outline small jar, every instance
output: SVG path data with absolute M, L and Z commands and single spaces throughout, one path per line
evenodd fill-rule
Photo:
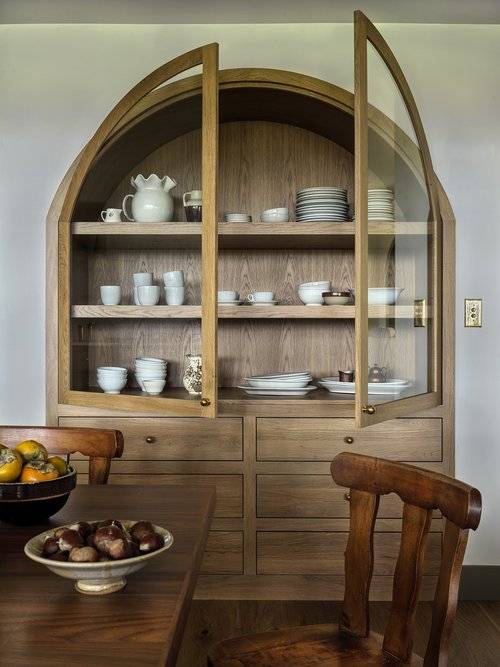
M 193 396 L 200 396 L 202 389 L 202 360 L 201 355 L 187 354 L 186 357 L 186 362 L 183 380 L 184 388 Z

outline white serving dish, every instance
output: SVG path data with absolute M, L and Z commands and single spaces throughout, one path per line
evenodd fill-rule
M 398 395 L 413 385 L 410 381 L 391 379 L 384 383 L 368 383 L 368 394 L 373 395 Z M 318 384 L 332 393 L 336 393 L 355 394 L 355 382 L 342 382 L 329 378 L 318 379 Z
M 261 389 L 250 387 L 247 385 L 242 385 L 237 387 L 244 391 L 249 395 L 276 396 L 304 396 L 318 387 L 311 385 L 301 388 L 279 389 Z
M 283 389 L 302 388 L 308 385 L 310 381 L 310 377 L 306 376 L 303 378 L 298 378 L 266 379 L 244 378 L 244 379 L 251 387 L 264 389 L 268 388 L 273 389 Z
M 111 593 L 122 589 L 126 584 L 126 576 L 143 568 L 149 560 L 163 553 L 173 545 L 173 536 L 167 529 L 154 525 L 154 530 L 164 538 L 164 546 L 153 552 L 131 558 L 112 561 L 87 563 L 56 561 L 45 558 L 41 555 L 45 538 L 52 535 L 57 527 L 56 526 L 30 539 L 24 547 L 25 554 L 34 561 L 46 566 L 49 570 L 62 577 L 75 580 L 75 589 L 84 594 L 101 595 Z M 136 521 L 120 520 L 125 529 L 131 527 Z M 70 524 L 62 527 L 70 528 Z

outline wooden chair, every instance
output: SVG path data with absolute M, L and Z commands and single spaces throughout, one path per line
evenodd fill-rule
M 337 484 L 350 488 L 350 530 L 345 556 L 345 593 L 339 627 L 324 625 L 293 628 L 226 640 L 217 645 L 209 654 L 209 667 L 296 667 L 327 666 L 358 667 L 416 665 L 427 667 L 446 667 L 448 646 L 456 608 L 460 575 L 469 529 L 477 529 L 481 512 L 481 496 L 479 491 L 459 481 L 431 471 L 382 459 L 343 452 L 335 458 L 331 466 L 332 477 Z M 373 533 L 380 495 L 396 493 L 404 503 L 401 542 L 394 578 L 392 606 L 384 637 L 369 632 L 369 590 L 373 566 Z M 433 606 L 432 624 L 424 660 L 412 653 L 415 614 L 422 573 L 426 541 L 434 509 L 440 510 L 445 520 L 441 565 Z
M 78 453 L 89 457 L 89 484 L 105 484 L 108 478 L 112 459 L 121 457 L 123 450 L 123 436 L 120 431 L 88 428 L 60 428 L 29 426 L 0 426 L 0 442 L 12 448 L 22 440 L 33 439 L 44 445 L 48 452 L 53 455 L 61 455 L 69 459 L 70 454 Z

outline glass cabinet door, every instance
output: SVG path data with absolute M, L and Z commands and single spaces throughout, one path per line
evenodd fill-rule
M 59 337 L 59 403 L 117 410 L 152 412 L 175 415 L 216 417 L 217 405 L 217 248 L 218 44 L 210 44 L 185 53 L 155 70 L 127 93 L 106 118 L 78 158 L 64 199 L 59 220 L 58 295 Z M 102 209 L 122 207 L 133 218 L 140 205 L 123 200 L 124 194 L 146 188 L 157 188 L 155 196 L 165 202 L 164 192 L 173 185 L 165 176 L 174 180 L 173 216 L 164 212 L 159 217 L 173 222 L 154 222 L 146 215 L 143 222 L 115 218 L 99 220 Z M 202 222 L 191 222 L 183 208 L 183 192 L 202 191 Z M 121 300 L 114 300 L 110 289 L 104 299 L 99 285 L 121 285 Z M 193 391 L 190 395 L 183 385 L 184 369 L 192 362 Z M 171 279 L 177 287 L 163 288 L 163 281 Z M 165 359 L 167 363 L 166 385 L 157 392 L 165 376 Z M 199 355 L 201 355 L 201 389 L 199 379 Z M 184 302 L 178 293 L 185 291 Z
M 356 360 L 356 423 L 365 426 L 441 404 L 441 366 L 440 357 L 441 335 L 441 223 L 438 206 L 433 168 L 423 128 L 414 99 L 397 61 L 378 31 L 361 12 L 355 12 L 355 154 L 356 288 L 355 292 Z

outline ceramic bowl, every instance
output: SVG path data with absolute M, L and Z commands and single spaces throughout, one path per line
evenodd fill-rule
M 311 306 L 323 305 L 322 289 L 310 289 L 304 290 L 299 288 L 298 293 L 299 298 L 306 306 Z
M 35 524 L 47 519 L 59 511 L 66 503 L 72 490 L 76 484 L 76 471 L 70 467 L 67 474 L 53 480 L 31 483 L 12 482 L 8 483 L 0 483 L 0 520 L 10 524 L 21 525 Z
M 111 375 L 105 376 L 107 375 L 97 374 L 97 382 L 99 386 L 105 393 L 110 394 L 119 394 L 125 386 L 127 382 L 127 376 L 119 375 L 115 376 Z
M 404 288 L 368 288 L 368 305 L 394 305 L 397 301 L 400 295 Z
M 126 576 L 143 568 L 152 559 L 166 551 L 173 543 L 173 535 L 167 530 L 158 526 L 154 526 L 155 531 L 164 538 L 164 546 L 153 552 L 127 559 L 103 562 L 85 563 L 55 561 L 42 557 L 42 550 L 45 538 L 53 534 L 55 527 L 40 534 L 30 539 L 25 546 L 24 551 L 29 558 L 45 566 L 51 571 L 58 575 L 75 581 L 75 589 L 83 594 L 102 595 L 121 590 L 126 584 Z M 128 528 L 136 522 L 121 520 L 124 527 Z
M 289 222 L 289 209 L 285 207 L 278 207 L 280 208 L 267 209 L 261 213 L 261 222 Z
M 313 289 L 321 289 L 321 291 L 329 291 L 331 287 L 330 281 L 315 281 L 302 283 L 297 287 L 302 290 Z
M 148 379 L 142 378 L 142 384 L 145 392 L 150 395 L 160 395 L 164 388 L 166 383 L 166 379 Z
M 325 305 L 345 305 L 349 304 L 351 300 L 351 296 L 349 292 L 323 292 L 322 294 L 324 301 Z

